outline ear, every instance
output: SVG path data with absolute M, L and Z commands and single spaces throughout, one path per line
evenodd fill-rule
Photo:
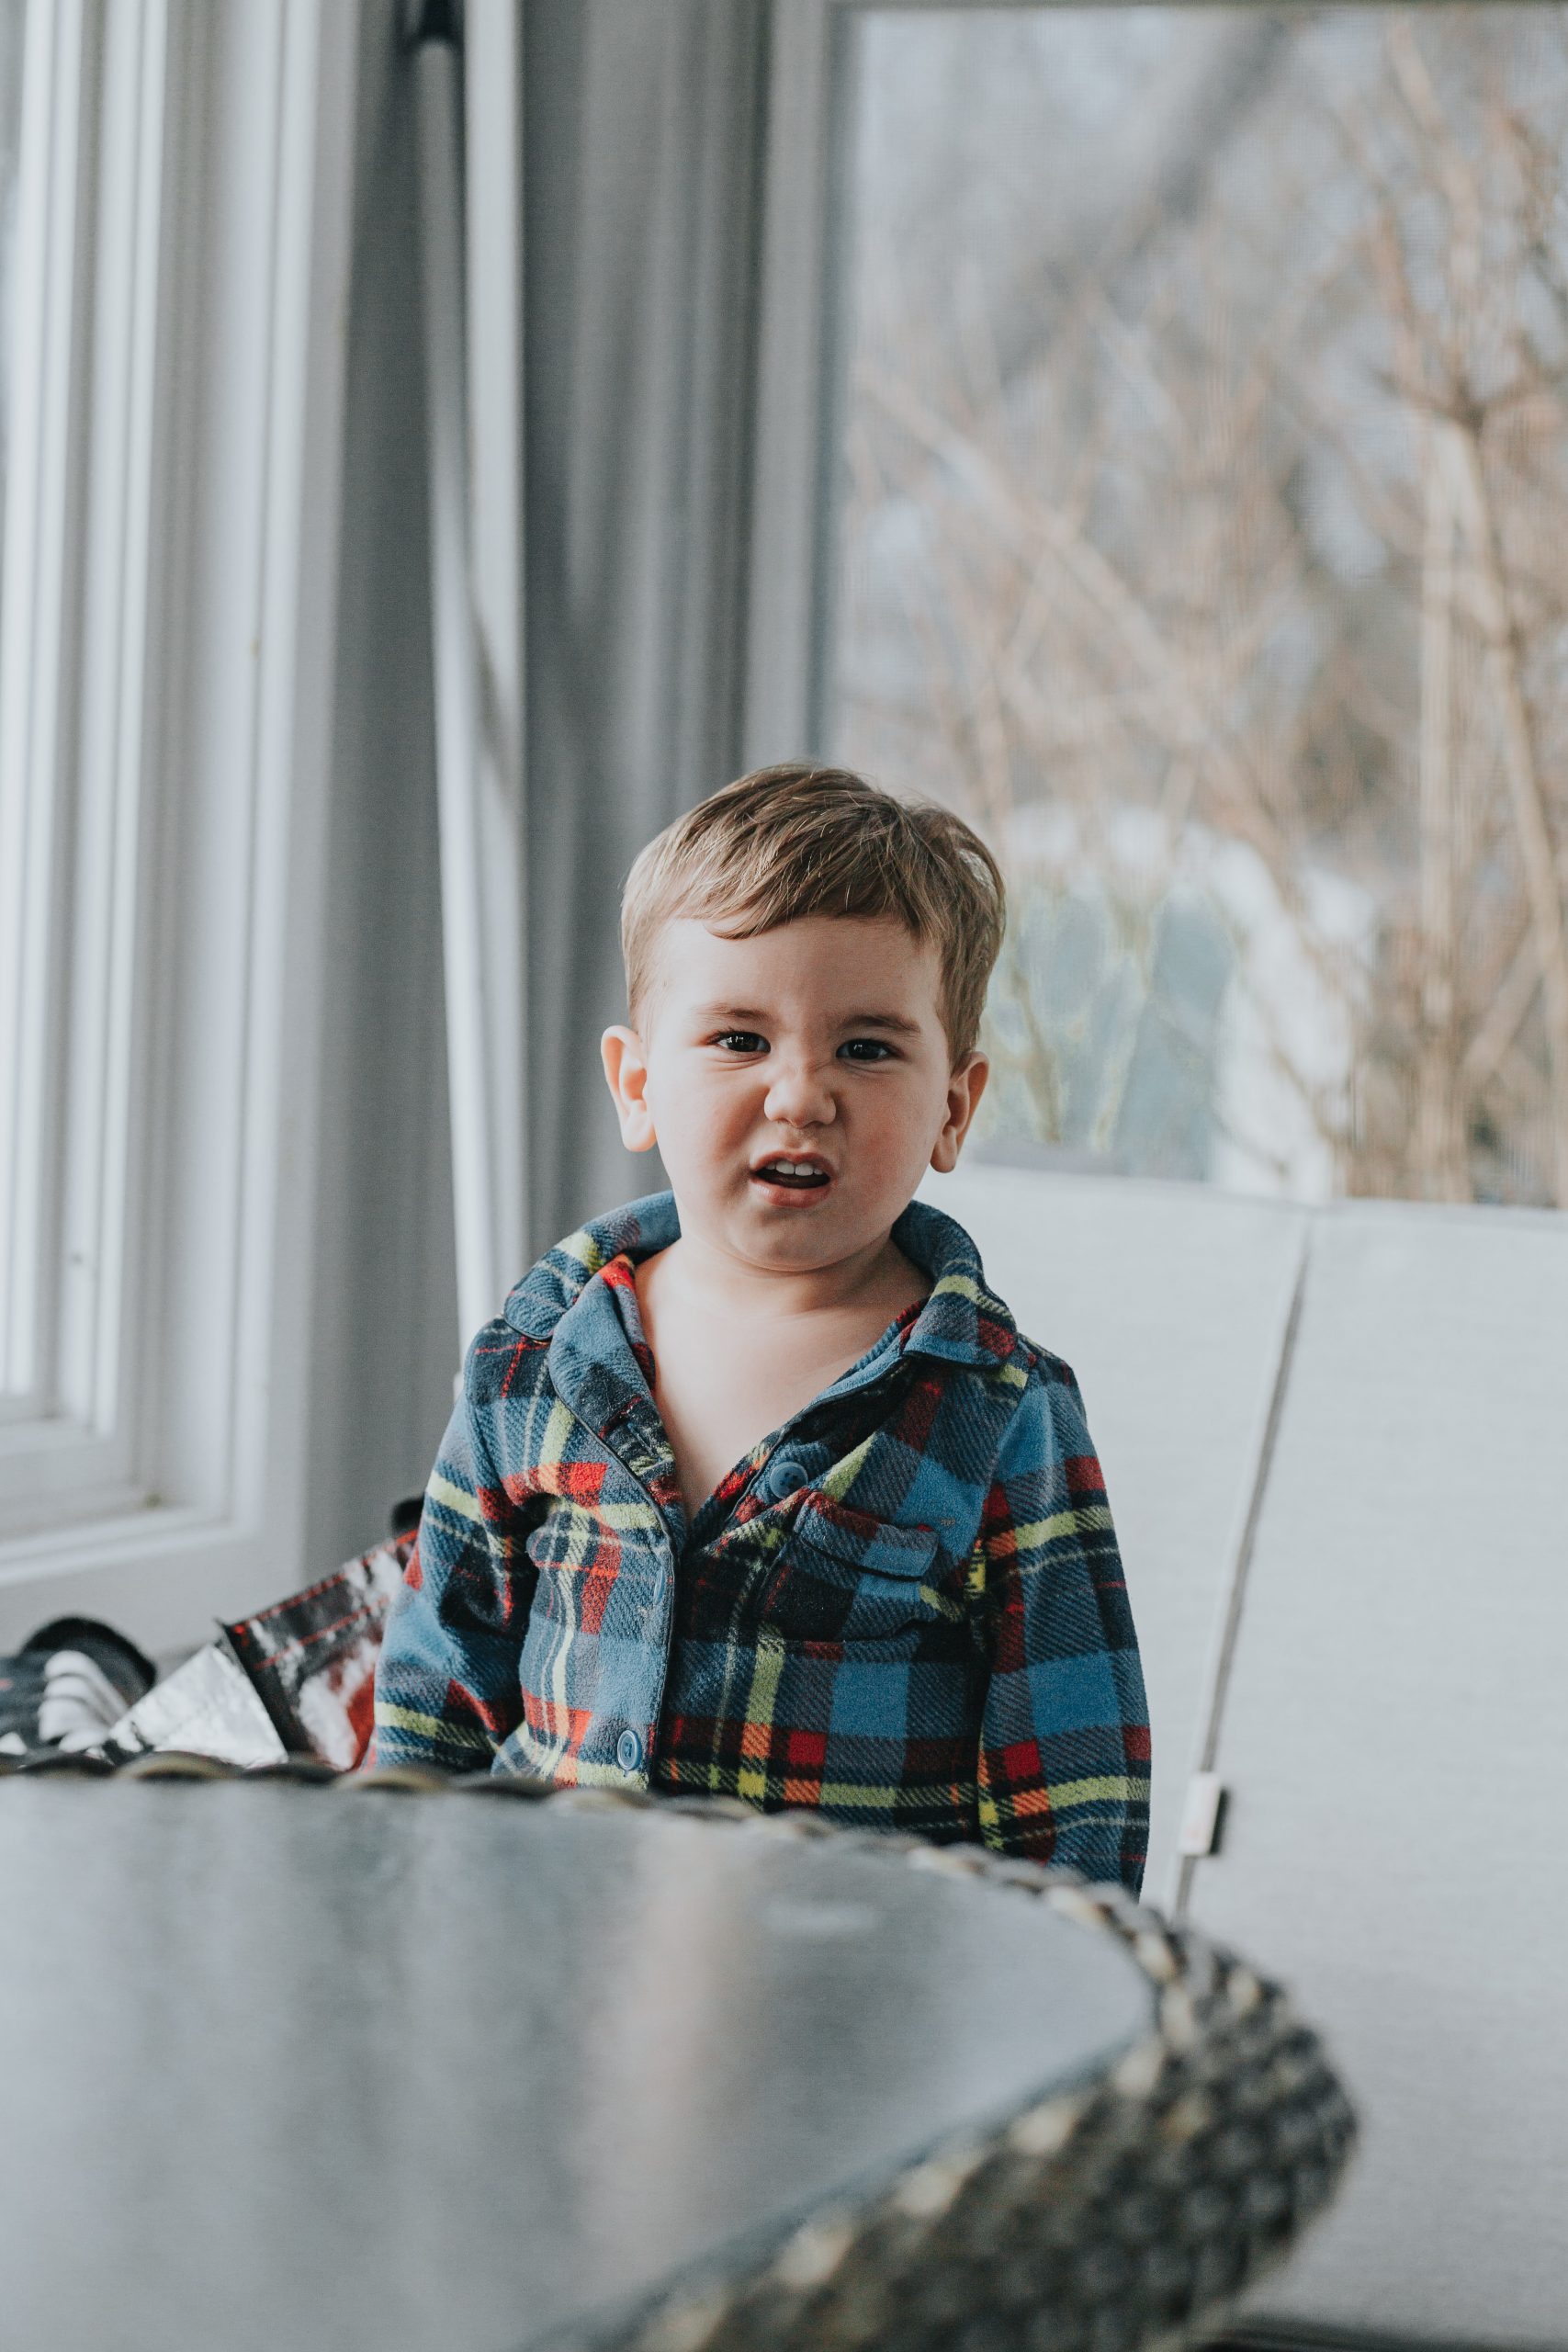
M 642 1042 L 634 1029 L 624 1025 L 613 1025 L 603 1034 L 601 1044 L 602 1064 L 615 1108 L 624 1146 L 633 1153 L 652 1149 L 657 1140 L 651 1110 L 646 1100 L 648 1070 Z
M 962 1145 L 990 1073 L 987 1056 L 976 1050 L 968 1055 L 951 1072 L 947 1099 L 947 1117 L 932 1148 L 930 1164 L 938 1172 L 951 1172 L 957 1163 Z

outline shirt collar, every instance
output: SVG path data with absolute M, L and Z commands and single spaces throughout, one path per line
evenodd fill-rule
M 505 1318 L 524 1335 L 536 1340 L 549 1340 L 561 1319 L 601 1270 L 623 1251 L 635 1261 L 656 1253 L 678 1238 L 680 1228 L 672 1191 L 645 1196 L 592 1220 L 547 1250 L 517 1284 L 506 1301 Z
M 1016 1325 L 1005 1303 L 987 1287 L 976 1247 L 961 1224 L 926 1203 L 913 1199 L 892 1227 L 892 1238 L 910 1260 L 931 1276 L 933 1285 L 904 1343 L 904 1350 L 985 1368 L 1009 1358 L 1017 1341 Z M 668 1190 L 636 1200 L 594 1219 L 547 1250 L 516 1286 L 506 1302 L 505 1318 L 525 1336 L 547 1340 L 604 1266 L 623 1252 L 635 1262 L 670 1245 L 679 1237 L 680 1226 L 673 1193 Z

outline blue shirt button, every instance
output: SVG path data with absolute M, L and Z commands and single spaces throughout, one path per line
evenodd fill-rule
M 807 1474 L 799 1464 L 787 1460 L 779 1460 L 770 1464 L 764 1477 L 765 1491 L 774 1499 L 783 1499 L 807 1484 Z
M 615 1756 L 617 1763 L 623 1770 L 629 1773 L 637 1771 L 642 1764 L 644 1756 L 644 1743 L 634 1728 L 626 1727 L 621 1733 L 616 1742 Z

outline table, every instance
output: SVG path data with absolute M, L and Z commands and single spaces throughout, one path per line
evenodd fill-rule
M 1348 2105 L 1316 2041 L 1278 1988 L 1121 1895 L 981 1854 L 827 1829 L 815 1815 L 568 1792 L 541 1802 L 488 1779 L 425 1787 L 417 1774 L 314 1784 L 297 1770 L 234 1776 L 159 1757 L 109 1779 L 56 1770 L 0 1776 L 0 2298 L 7 2352 L 388 2352 L 445 2345 L 485 2352 L 732 2352 L 860 2345 L 1121 2352 L 1213 2314 L 1327 2199 L 1354 2136 Z

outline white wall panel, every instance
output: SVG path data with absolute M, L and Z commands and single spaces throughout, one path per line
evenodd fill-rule
M 1223 1850 L 1195 1871 L 1193 1917 L 1287 1979 L 1329 2035 L 1364 2120 L 1364 2148 L 1339 2206 L 1260 2304 L 1278 2319 L 1473 2344 L 1568 2344 L 1568 1917 L 1562 1868 L 1568 1773 L 1568 1220 L 1533 1213 L 1365 1205 L 1321 1217 L 1221 1729 L 1218 1765 L 1231 1795 Z
M 1153 1754 L 1153 1819 L 1145 1892 L 1151 1901 L 1167 1900 L 1173 1885 L 1176 1830 L 1188 1774 L 1201 1740 L 1218 1640 L 1307 1226 L 1305 1212 L 1189 1187 L 1022 1171 L 966 1162 L 949 1178 L 928 1176 L 920 1195 L 966 1226 L 979 1248 L 987 1274 L 1028 1335 L 1067 1361 L 1079 1378 L 1119 1535 L 1149 1692 Z

